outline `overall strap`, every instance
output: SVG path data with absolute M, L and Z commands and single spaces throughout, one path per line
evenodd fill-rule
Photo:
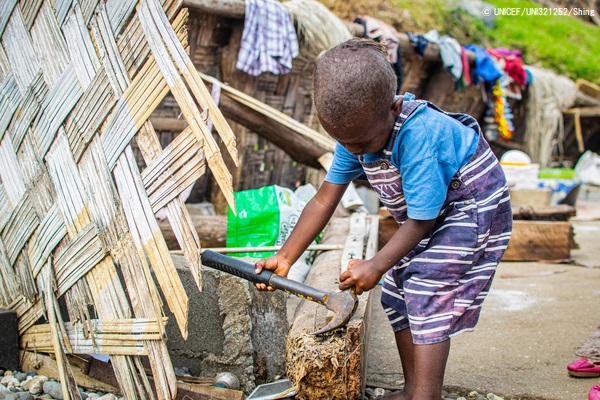
M 396 118 L 395 124 L 389 139 L 383 149 L 382 158 L 390 159 L 391 157 L 392 151 L 394 144 L 402 126 L 406 120 L 419 106 L 423 104 L 427 104 L 427 102 L 422 100 L 410 100 L 406 101 L 403 101 L 401 114 Z
M 447 112 L 441 109 L 433 103 L 426 101 L 428 107 L 447 115 L 455 119 L 460 122 L 465 126 L 474 130 L 478 133 L 482 133 L 478 122 L 475 118 L 470 115 L 462 113 L 455 113 Z

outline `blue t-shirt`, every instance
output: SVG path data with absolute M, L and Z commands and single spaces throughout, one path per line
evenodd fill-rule
M 402 187 L 407 204 L 408 217 L 417 220 L 429 220 L 437 217 L 444 203 L 448 187 L 452 178 L 459 169 L 466 164 L 474 153 L 478 142 L 477 132 L 449 116 L 430 107 L 423 103 L 406 119 L 400 130 L 392 149 L 391 161 L 400 171 L 402 178 Z M 366 178 L 358 158 L 337 142 L 333 162 L 324 180 L 335 184 L 344 184 L 356 179 Z M 382 152 L 364 155 L 364 161 L 369 162 L 380 160 Z M 415 96 L 407 92 L 404 96 L 404 101 L 414 100 Z

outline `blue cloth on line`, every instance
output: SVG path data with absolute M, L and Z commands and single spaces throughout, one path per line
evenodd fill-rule
M 472 78 L 473 84 L 477 84 L 480 81 L 490 82 L 499 79 L 503 74 L 503 72 L 497 68 L 490 55 L 480 46 L 470 44 L 464 47 L 466 49 L 474 52 L 475 56 L 475 67 L 472 73 Z

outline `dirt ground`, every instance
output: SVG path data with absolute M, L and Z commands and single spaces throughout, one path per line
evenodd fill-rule
M 579 358 L 575 353 L 600 326 L 600 221 L 573 221 L 575 237 L 581 248 L 571 254 L 576 261 L 588 266 L 529 262 L 501 262 L 492 289 L 483 307 L 479 324 L 474 333 L 464 333 L 453 338 L 445 382 L 448 389 L 475 390 L 482 394 L 493 392 L 507 400 L 585 400 L 589 390 L 600 378 L 572 378 L 567 375 L 566 365 Z M 369 343 L 368 386 L 390 388 L 396 387 L 402 382 L 401 369 L 392 333 L 378 301 L 373 304 Z M 381 290 L 379 286 L 374 294 L 378 300 Z

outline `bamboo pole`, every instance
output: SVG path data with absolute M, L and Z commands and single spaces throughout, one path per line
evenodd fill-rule
M 220 253 L 230 253 L 253 252 L 266 252 L 279 251 L 283 246 L 254 246 L 252 247 L 226 247 L 206 248 L 201 251 L 209 250 Z M 340 244 L 317 244 L 313 245 L 309 245 L 306 251 L 318 251 L 341 250 L 344 248 L 344 245 Z M 180 254 L 180 251 L 175 250 L 170 252 L 173 254 Z
M 202 291 L 202 277 L 200 273 L 201 262 L 198 251 L 201 247 L 201 243 L 192 220 L 183 200 L 179 197 L 180 193 L 188 187 L 200 176 L 205 172 L 203 156 L 200 152 L 200 146 L 191 131 L 187 129 L 175 138 L 171 144 L 162 152 L 160 143 L 151 123 L 147 122 L 142 128 L 138 136 L 138 142 L 144 158 L 148 165 L 142 176 L 149 198 L 153 191 L 147 186 L 152 182 L 159 182 L 160 175 L 171 181 L 173 186 L 179 186 L 178 190 L 174 187 L 164 190 L 161 180 L 160 185 L 161 192 L 167 192 L 161 197 L 159 192 L 158 199 L 150 199 L 154 213 L 166 205 L 167 216 L 173 231 L 188 263 L 191 272 L 198 289 Z M 192 171 L 186 179 L 178 179 L 170 174 L 167 166 L 170 159 L 174 163 L 187 165 Z
M 223 160 L 217 144 L 206 126 L 207 110 L 215 103 L 204 86 L 207 98 L 202 98 L 203 91 L 197 81 L 193 79 L 193 75 L 186 67 L 184 75 L 190 78 L 183 82 L 171 57 L 180 56 L 180 43 L 175 44 L 173 38 L 174 34 L 169 24 L 168 28 L 163 24 L 157 24 L 157 20 L 161 18 L 164 13 L 156 11 L 150 1 L 143 1 L 138 10 L 138 15 L 149 46 L 172 93 L 176 99 L 188 124 L 198 139 L 202 143 L 207 162 L 229 205 L 235 210 L 235 205 L 233 195 L 232 178 Z M 232 136 L 226 132 L 220 132 L 233 157 L 237 160 L 237 154 L 232 153 L 235 143 Z M 189 84 L 195 96 L 204 106 L 204 112 L 200 112 L 195 104 L 192 96 L 186 87 L 185 83 Z M 216 115 L 220 113 L 215 105 L 213 109 L 212 119 L 218 129 Z M 167 46 L 175 47 L 175 52 L 170 53 Z

